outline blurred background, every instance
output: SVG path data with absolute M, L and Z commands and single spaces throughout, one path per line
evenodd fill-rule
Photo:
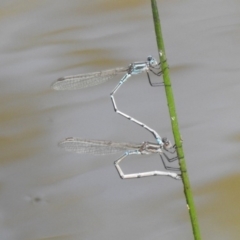
M 106 156 L 80 155 L 63 151 L 56 146 L 59 141 L 71 136 L 86 138 L 130 142 L 154 141 L 154 137 L 145 130 L 115 113 L 109 95 L 122 76 L 98 86 L 76 91 L 56 92 L 50 89 L 51 84 L 61 76 L 98 71 L 118 67 L 126 67 L 133 61 L 145 61 L 148 55 L 158 56 L 152 18 L 150 1 L 136 0 L 121 1 L 99 0 L 92 1 L 60 0 L 56 1 L 44 0 L 3 0 L 0 4 L 0 52 L 0 95 L 2 104 L 0 110 L 0 240 L 22 240 L 133 239 L 144 240 L 167 239 L 193 239 L 191 227 L 181 182 L 167 177 L 153 177 L 129 180 L 120 180 L 113 163 L 123 153 Z M 240 239 L 240 166 L 239 162 L 240 122 L 239 102 L 240 98 L 239 64 L 240 60 L 240 1 L 204 1 L 158 1 L 158 6 L 172 82 L 189 175 L 191 181 L 203 239 L 219 240 L 226 239 Z M 145 74 L 132 77 L 117 93 L 116 100 L 120 110 L 147 124 L 161 135 L 173 140 L 164 89 L 150 87 Z M 133 156 L 122 163 L 122 167 L 126 173 L 164 169 L 158 155 L 148 156 Z M 153 77 L 154 81 L 162 81 L 158 78 Z

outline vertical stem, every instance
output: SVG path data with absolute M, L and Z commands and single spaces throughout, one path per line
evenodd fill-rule
M 189 178 L 187 173 L 187 169 L 186 164 L 184 157 L 184 152 L 183 150 L 181 137 L 179 129 L 176 111 L 174 99 L 171 84 L 168 66 L 166 57 L 165 52 L 164 44 L 162 35 L 160 21 L 157 7 L 156 0 L 151 0 L 153 18 L 158 49 L 162 68 L 163 72 L 163 77 L 165 88 L 166 95 L 169 111 L 172 128 L 174 138 L 176 146 L 177 154 L 179 159 L 179 163 L 181 172 L 183 185 L 184 187 L 184 192 L 191 221 L 194 238 L 196 240 L 201 240 L 199 225 L 198 226 L 197 215 L 195 208 L 193 196 L 191 190 Z

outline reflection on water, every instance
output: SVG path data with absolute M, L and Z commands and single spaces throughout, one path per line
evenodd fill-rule
M 224 233 L 225 237 L 231 239 L 238 239 L 239 235 L 239 231 L 240 219 L 239 220 L 240 211 L 237 205 L 240 200 L 240 191 L 239 193 L 240 178 L 239 174 L 234 174 L 231 176 L 224 176 L 218 181 L 214 181 L 205 186 L 196 189 L 196 196 L 200 197 L 200 199 L 203 194 L 206 198 L 201 200 L 202 204 L 199 209 L 200 217 L 204 218 L 203 227 L 209 232 L 211 232 L 213 222 L 217 225 L 214 228 L 216 232 L 218 228 L 223 229 L 228 229 L 228 231 Z

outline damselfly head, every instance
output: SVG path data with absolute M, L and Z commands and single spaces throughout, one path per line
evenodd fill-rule
M 163 139 L 162 137 L 162 141 L 164 145 L 162 146 L 166 149 L 170 149 L 172 146 L 171 141 L 170 143 L 170 139 L 169 141 L 165 136 Z
M 155 58 L 154 59 L 151 55 L 149 56 L 148 56 L 147 60 L 150 66 L 157 66 L 158 64 L 158 63 Z

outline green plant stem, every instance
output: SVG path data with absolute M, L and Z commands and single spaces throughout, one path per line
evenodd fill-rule
M 179 129 L 176 111 L 171 83 L 170 78 L 168 66 L 166 57 L 165 52 L 164 44 L 162 35 L 160 21 L 157 7 L 156 0 L 151 0 L 153 18 L 157 43 L 161 65 L 163 72 L 163 77 L 165 88 L 166 95 L 169 111 L 172 128 L 174 138 L 176 146 L 177 154 L 179 159 L 179 163 L 182 177 L 182 180 L 184 188 L 184 192 L 191 221 L 194 238 L 196 240 L 201 240 L 199 225 L 198 226 L 197 215 L 195 208 L 193 196 L 191 190 L 189 178 L 187 173 L 187 169 L 186 164 L 184 157 L 184 153 L 182 145 L 182 141 Z

